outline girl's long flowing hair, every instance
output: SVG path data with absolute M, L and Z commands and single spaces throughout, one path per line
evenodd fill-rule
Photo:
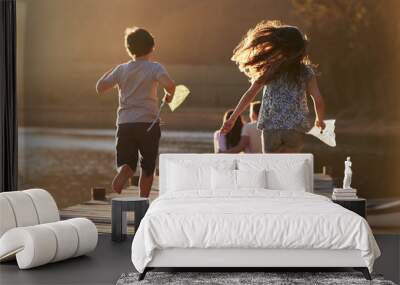
M 232 129 L 226 135 L 226 140 L 227 146 L 225 147 L 230 148 L 236 146 L 239 142 L 241 138 L 241 133 L 243 125 L 242 117 L 240 116 L 236 121 Z M 223 118 L 224 122 L 230 118 L 234 111 L 233 109 L 226 111 Z
M 278 76 L 281 73 L 286 72 L 292 80 L 297 81 L 302 70 L 307 65 L 311 65 L 306 53 L 307 39 L 305 35 L 303 36 L 297 27 L 285 25 L 278 21 L 262 21 L 253 28 L 248 31 L 242 40 L 233 51 L 232 61 L 236 62 L 240 70 L 249 77 L 251 82 L 257 81 L 264 84 Z

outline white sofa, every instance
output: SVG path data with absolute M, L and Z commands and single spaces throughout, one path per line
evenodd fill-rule
M 83 255 L 95 249 L 98 238 L 98 233 L 94 223 L 85 218 L 77 218 L 61 221 L 60 220 L 58 208 L 52 196 L 46 191 L 42 189 L 29 189 L 31 190 L 8 192 L 0 193 L 0 262 L 16 258 L 18 265 L 20 269 L 27 269 L 62 260 Z

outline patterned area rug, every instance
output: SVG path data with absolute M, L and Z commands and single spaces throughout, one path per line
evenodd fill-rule
M 360 284 L 377 285 L 395 285 L 395 283 L 383 279 L 383 277 L 378 275 L 373 275 L 373 281 L 366 280 L 360 272 L 320 272 L 316 273 L 310 272 L 148 272 L 144 280 L 138 281 L 139 273 L 134 273 L 122 274 L 116 285 L 126 285 L 141 284 L 139 285 L 151 284 L 164 285 L 162 284 L 179 285 L 193 284 L 232 285 L 260 284 L 275 285 L 296 285 L 300 284 L 335 285 L 356 285 Z

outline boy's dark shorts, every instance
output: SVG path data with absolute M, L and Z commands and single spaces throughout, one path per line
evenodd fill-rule
M 271 153 L 278 152 L 282 148 L 297 149 L 301 149 L 304 145 L 305 134 L 296 130 L 292 129 L 273 129 L 269 130 L 263 130 L 262 136 L 263 146 L 263 153 Z
M 153 175 L 155 169 L 156 161 L 158 156 L 159 142 L 161 135 L 160 125 L 156 123 L 148 133 L 147 130 L 151 123 L 124 123 L 118 125 L 116 137 L 116 152 L 117 168 L 127 163 L 135 172 L 140 152 L 140 163 L 142 170 L 146 176 Z

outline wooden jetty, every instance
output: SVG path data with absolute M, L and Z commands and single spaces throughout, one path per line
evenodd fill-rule
M 79 217 L 85 217 L 93 221 L 97 228 L 99 233 L 111 233 L 111 199 L 115 197 L 126 197 L 139 196 L 139 190 L 137 186 L 129 186 L 122 191 L 121 194 L 114 193 L 110 193 L 107 195 L 105 200 L 92 200 L 79 204 L 68 207 L 60 210 L 61 219 L 67 219 Z M 134 217 L 134 213 L 128 211 L 127 215 L 128 221 L 128 234 L 134 233 L 133 223 Z M 156 177 L 154 183 L 150 196 L 150 201 L 151 201 L 158 197 L 158 177 Z

